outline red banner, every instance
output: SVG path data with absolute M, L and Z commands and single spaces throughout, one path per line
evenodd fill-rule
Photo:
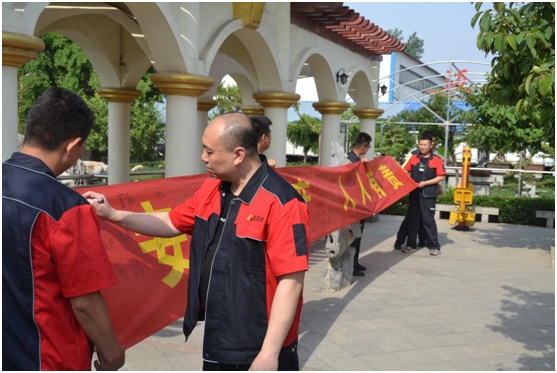
M 119 283 L 103 291 L 119 342 L 128 348 L 182 317 L 185 311 L 189 266 L 189 236 L 183 235 L 170 239 L 154 238 L 133 233 L 101 220 L 101 236 Z M 291 184 L 307 202 L 310 214 L 310 236 L 312 242 L 335 230 L 379 212 L 413 190 L 417 185 L 391 157 L 382 157 L 366 163 L 354 163 L 339 167 L 308 166 L 280 168 L 276 171 Z M 167 211 L 190 198 L 208 175 L 195 175 L 88 188 L 105 195 L 112 206 L 118 209 L 140 212 Z M 79 191 L 86 192 L 83 187 Z

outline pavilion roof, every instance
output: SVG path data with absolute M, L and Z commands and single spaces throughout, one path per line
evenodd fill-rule
M 402 51 L 407 47 L 404 43 L 389 34 L 378 26 L 341 2 L 291 2 L 291 23 L 316 34 L 361 55 L 374 60 L 382 60 L 381 55 Z

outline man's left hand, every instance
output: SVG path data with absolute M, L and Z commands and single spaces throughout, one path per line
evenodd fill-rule
M 278 371 L 278 356 L 274 355 L 266 354 L 264 352 L 260 352 L 256 357 L 250 367 L 249 371 Z
M 418 186 L 420 188 L 425 188 L 423 187 L 427 186 L 425 181 L 423 181 L 419 183 Z

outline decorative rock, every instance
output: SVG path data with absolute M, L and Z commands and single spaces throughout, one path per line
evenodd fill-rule
M 132 172 L 139 171 L 144 169 L 144 166 L 140 165 L 138 165 L 134 166 L 131 170 Z
M 315 283 L 314 292 L 335 292 L 351 284 L 353 276 L 353 264 L 355 249 L 350 246 L 354 239 L 361 237 L 360 223 L 357 222 L 334 232 L 326 236 L 327 241 L 325 249 L 329 259 L 321 276 Z

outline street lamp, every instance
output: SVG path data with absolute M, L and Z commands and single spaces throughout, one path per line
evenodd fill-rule
M 381 93 L 381 94 L 383 97 L 386 93 L 388 89 L 386 85 L 382 84 L 379 89 L 380 89 Z
M 346 84 L 346 83 L 348 79 L 348 75 L 345 73 L 345 69 L 343 68 L 339 70 L 336 75 L 336 80 L 338 84 L 339 80 L 342 85 Z M 342 71 L 342 75 L 341 73 Z

